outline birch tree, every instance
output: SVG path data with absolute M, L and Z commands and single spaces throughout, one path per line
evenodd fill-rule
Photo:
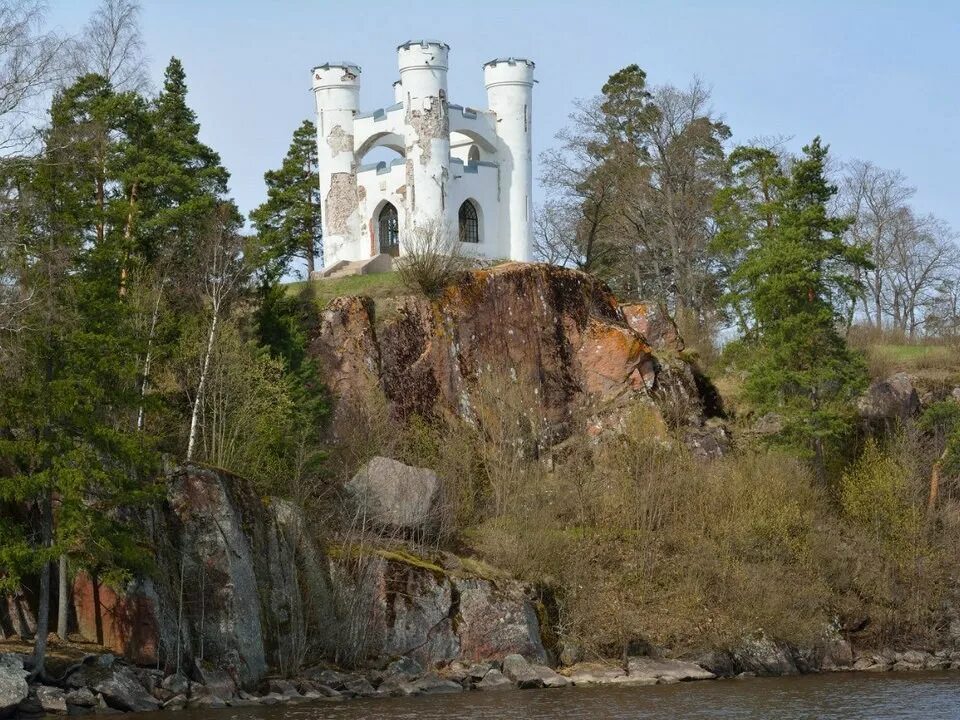
M 186 458 L 188 462 L 194 458 L 200 426 L 201 412 L 204 404 L 218 332 L 232 301 L 249 275 L 249 270 L 243 256 L 243 239 L 237 230 L 235 212 L 233 206 L 225 206 L 217 210 L 201 240 L 202 244 L 199 256 L 200 285 L 206 322 L 206 337 L 197 382 L 192 401 Z

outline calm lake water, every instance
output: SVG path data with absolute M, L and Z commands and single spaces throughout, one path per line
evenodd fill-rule
M 603 687 L 526 691 L 476 692 L 397 699 L 369 700 L 203 711 L 185 711 L 174 715 L 181 720 L 219 720 L 255 718 L 266 720 L 435 720 L 454 718 L 501 720 L 572 719 L 606 720 L 637 719 L 664 720 L 715 718 L 726 720 L 805 720 L 960 719 L 960 673 L 874 674 L 852 673 L 785 678 L 709 681 L 664 686 L 629 688 Z M 151 720 L 158 720 L 162 714 L 152 714 Z

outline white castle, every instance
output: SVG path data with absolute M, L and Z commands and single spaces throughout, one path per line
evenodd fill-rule
M 312 69 L 316 109 L 325 274 L 352 261 L 363 261 L 379 256 L 403 256 L 407 231 L 422 224 L 439 222 L 458 233 L 464 251 L 483 258 L 528 261 L 532 256 L 532 167 L 531 118 L 534 62 L 520 58 L 497 58 L 483 65 L 489 110 L 473 109 L 449 103 L 447 85 L 449 45 L 435 40 L 407 41 L 398 47 L 400 79 L 394 83 L 394 104 L 368 113 L 359 113 L 360 66 L 350 62 L 329 62 Z M 387 147 L 400 155 L 390 162 L 363 164 L 364 157 L 375 147 Z

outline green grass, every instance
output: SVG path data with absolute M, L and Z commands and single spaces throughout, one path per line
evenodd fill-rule
M 356 275 L 340 278 L 293 282 L 285 286 L 289 294 L 301 293 L 309 285 L 315 294 L 315 298 L 320 307 L 325 307 L 333 298 L 345 296 L 367 296 L 375 301 L 412 294 L 403 284 L 397 272 L 389 272 L 364 275 Z
M 885 359 L 891 362 L 908 366 L 918 363 L 922 364 L 943 362 L 949 364 L 956 356 L 955 352 L 947 346 L 937 345 L 889 344 L 878 344 L 871 347 L 871 351 L 880 355 Z

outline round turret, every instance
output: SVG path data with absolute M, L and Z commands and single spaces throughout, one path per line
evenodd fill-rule
M 358 198 L 354 144 L 354 120 L 359 110 L 360 66 L 351 62 L 328 62 L 312 69 L 312 83 L 317 109 L 317 142 L 321 197 L 324 211 L 321 215 L 323 239 L 324 263 L 328 267 L 342 260 L 354 260 L 357 249 L 354 239 L 357 235 L 357 206 Z
M 415 40 L 398 45 L 398 62 L 404 94 L 404 98 L 413 98 L 446 96 L 449 47 L 446 43 L 433 40 Z
M 488 99 L 488 106 L 496 115 L 500 170 L 508 201 L 501 204 L 500 219 L 500 239 L 505 245 L 503 254 L 514 260 L 529 261 L 532 257 L 533 250 L 532 235 L 532 108 L 535 64 L 528 59 L 507 57 L 494 59 L 484 64 L 484 78 Z
M 508 58 L 497 58 L 487 62 L 483 65 L 485 85 L 488 89 L 493 86 L 502 84 L 513 85 L 522 85 L 532 87 L 534 83 L 533 75 L 535 66 L 533 61 L 523 58 L 506 57 Z

